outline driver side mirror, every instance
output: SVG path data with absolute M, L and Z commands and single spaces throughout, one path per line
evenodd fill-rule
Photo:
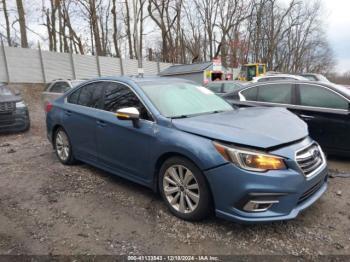
M 130 107 L 126 108 L 122 108 L 118 110 L 117 109 L 116 115 L 118 119 L 123 120 L 131 120 L 136 128 L 137 126 L 138 128 L 138 121 L 140 118 L 140 113 L 138 109 L 134 107 Z

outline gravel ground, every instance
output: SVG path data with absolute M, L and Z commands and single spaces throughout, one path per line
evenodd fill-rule
M 240 225 L 212 217 L 200 223 L 192 223 L 179 220 L 170 214 L 159 197 L 148 189 L 84 164 L 68 167 L 60 164 L 46 138 L 43 109 L 40 104 L 40 92 L 43 86 L 33 85 L 16 85 L 29 105 L 32 124 L 30 131 L 20 134 L 0 136 L 0 254 L 62 254 L 66 255 L 91 254 L 211 254 L 219 255 L 236 254 L 288 254 L 314 256 L 322 254 L 332 254 L 337 255 L 350 254 L 350 178 L 337 176 L 350 173 L 350 164 L 348 160 L 330 159 L 330 172 L 334 177 L 329 180 L 329 188 L 326 194 L 314 205 L 293 221 L 254 225 Z

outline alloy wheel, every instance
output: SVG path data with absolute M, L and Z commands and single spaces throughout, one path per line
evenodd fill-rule
M 197 207 L 200 199 L 200 194 L 199 185 L 193 173 L 189 169 L 182 165 L 173 165 L 168 168 L 165 173 L 163 179 L 163 190 L 167 200 L 172 207 L 177 211 L 183 213 L 190 213 L 194 211 Z
M 65 161 L 69 158 L 70 150 L 70 144 L 67 136 L 65 132 L 61 130 L 57 132 L 56 138 L 56 142 L 55 144 L 58 157 L 63 161 Z

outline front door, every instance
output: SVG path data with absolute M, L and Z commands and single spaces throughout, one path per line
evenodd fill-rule
M 331 90 L 319 85 L 313 84 L 302 84 L 297 87 L 298 104 L 293 111 L 308 124 L 310 136 L 329 152 L 333 152 L 350 151 L 350 140 L 349 136 L 350 132 L 350 124 L 349 103 L 345 98 Z
M 149 112 L 132 90 L 126 85 L 116 82 L 109 82 L 104 91 L 104 105 L 103 109 L 105 112 L 101 111 L 98 118 L 99 122 L 97 126 L 97 140 L 99 156 L 101 163 L 108 168 L 120 175 L 145 184 L 151 182 L 153 174 L 149 174 L 152 167 L 149 160 L 152 153 L 152 149 L 156 144 L 156 126 Z M 127 107 L 136 107 L 140 113 L 140 119 L 137 127 L 129 120 L 120 120 L 115 116 L 116 110 Z

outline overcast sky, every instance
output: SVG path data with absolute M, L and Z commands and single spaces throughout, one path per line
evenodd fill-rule
M 338 63 L 337 67 L 339 72 L 345 72 L 350 71 L 350 0 L 321 0 L 323 4 L 324 14 L 324 23 L 331 46 L 333 49 Z M 40 33 L 45 34 L 46 32 L 44 26 L 38 26 L 41 22 L 41 17 L 32 17 L 28 19 L 29 27 Z M 33 13 L 34 10 L 39 11 L 41 0 L 25 0 L 24 2 L 27 8 L 31 9 L 29 13 Z M 12 1 L 8 1 L 10 7 L 9 9 L 15 10 L 15 0 Z M 38 37 L 32 33 L 28 32 L 30 39 L 37 41 Z M 151 42 L 153 38 L 150 35 L 144 39 Z M 29 2 L 38 4 L 28 6 Z M 290 2 L 290 0 L 280 0 L 286 2 Z
M 350 71 L 350 0 L 323 0 L 324 8 L 327 17 L 326 20 L 327 29 L 329 40 L 334 51 L 337 59 L 338 64 L 338 68 L 340 72 Z

